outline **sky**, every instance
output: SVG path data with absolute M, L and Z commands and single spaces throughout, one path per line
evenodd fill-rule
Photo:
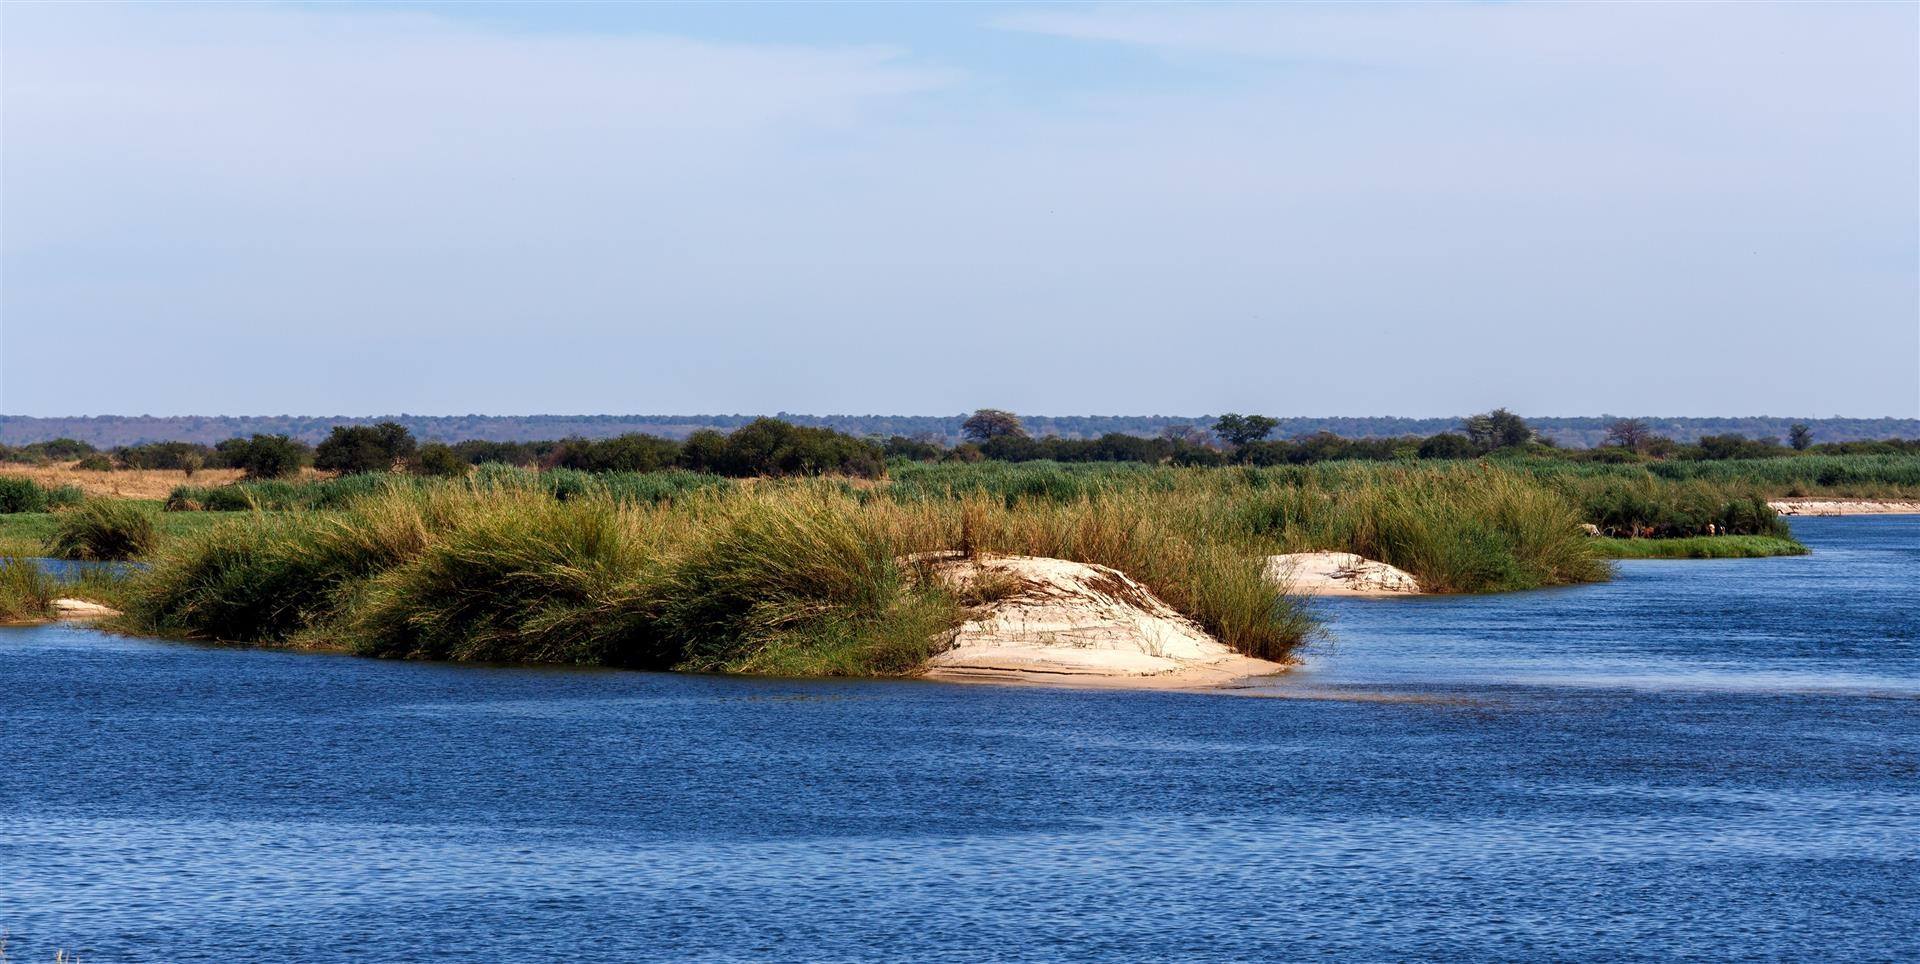
M 1920 4 L 1900 3 L 1082 5 L 36 4 L 0 3 L 0 414 L 949 413 L 985 406 L 1048 414 L 1451 415 L 1503 406 L 1528 414 L 1920 416 Z

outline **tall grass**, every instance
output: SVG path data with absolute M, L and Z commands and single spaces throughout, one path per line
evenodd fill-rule
M 1134 574 L 1174 605 L 1244 652 L 1283 659 L 1312 627 L 1304 612 L 1260 576 L 1260 549 L 1249 539 L 1210 545 L 1182 528 L 1192 511 L 1183 503 L 1108 505 L 1088 500 L 1013 508 L 986 498 L 896 504 L 820 481 L 710 492 L 659 505 L 631 505 L 603 495 L 561 502 L 527 491 L 395 488 L 325 515 L 247 515 L 166 548 L 136 581 L 128 619 L 135 627 L 179 635 L 340 646 L 379 656 L 570 662 L 700 670 L 825 674 L 899 673 L 920 666 L 964 615 L 962 604 L 908 560 L 920 553 L 963 547 L 1101 562 Z
M 461 660 L 562 662 L 665 668 L 673 663 L 672 654 L 658 641 L 656 607 L 651 592 L 657 558 L 648 528 L 632 511 L 602 502 L 559 502 L 525 493 L 504 492 L 473 498 L 413 550 L 396 553 L 392 565 L 372 576 L 341 602 L 345 617 L 338 627 L 356 651 L 369 655 Z M 340 524 L 348 528 L 366 524 L 358 511 Z M 389 503 L 419 502 L 421 496 L 390 496 Z
M 1442 470 L 1380 468 L 1347 485 L 1266 486 L 1249 492 L 1236 509 L 1247 529 L 1269 537 L 1285 551 L 1350 551 L 1412 572 L 1429 592 L 1484 592 L 1534 588 L 1604 579 L 1607 571 L 1579 534 L 1580 517 L 1564 499 L 1524 478 L 1486 466 L 1465 466 Z
M 51 613 L 51 605 L 55 595 L 55 584 L 32 560 L 19 557 L 0 557 L 0 622 L 12 622 L 47 618 Z
M 158 531 L 153 514 L 139 504 L 127 500 L 93 499 L 56 517 L 54 532 L 48 544 L 49 555 L 63 559 L 100 561 L 125 561 L 144 555 L 153 549 L 158 541 Z
M 165 548 L 136 583 L 129 611 L 133 625 L 165 633 L 347 647 L 370 655 L 475 660 L 524 660 L 706 670 L 819 674 L 905 673 L 924 661 L 963 617 L 966 605 L 908 561 L 930 552 L 986 552 L 1051 557 L 1107 565 L 1126 573 L 1241 653 L 1283 660 L 1315 631 L 1311 614 L 1265 577 L 1266 555 L 1321 548 L 1354 551 L 1401 565 L 1441 592 L 1510 589 L 1605 578 L 1566 498 L 1519 475 L 1484 466 L 1436 470 L 1380 466 L 1336 476 L 1324 469 L 1059 471 L 1042 466 L 929 474 L 898 489 L 819 479 L 687 486 L 655 500 L 605 487 L 567 494 L 531 473 L 480 473 L 466 483 L 382 485 L 327 513 L 246 514 Z

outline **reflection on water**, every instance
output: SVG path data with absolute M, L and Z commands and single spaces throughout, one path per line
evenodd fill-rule
M 0 630 L 0 912 L 14 961 L 46 960 L 61 946 L 94 961 L 869 959 L 916 960 L 1635 957 L 1889 958 L 1920 943 L 1920 712 L 1919 518 L 1795 520 L 1816 555 L 1794 559 L 1625 563 L 1615 584 L 1495 598 L 1330 602 L 1335 637 L 1275 693 L 1349 698 L 1286 700 L 997 688 L 909 682 L 788 681 L 413 664 L 137 641 L 66 626 Z

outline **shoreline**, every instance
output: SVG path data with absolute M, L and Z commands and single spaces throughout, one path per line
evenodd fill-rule
M 1245 680 L 1283 675 L 1292 670 L 1297 663 L 1282 663 L 1241 655 L 1153 674 L 1137 674 L 1011 669 L 957 665 L 934 665 L 924 670 L 915 677 L 935 682 L 1088 690 L 1210 693 L 1232 689 Z
M 1907 515 L 1920 515 L 1920 500 L 1908 499 L 1852 499 L 1808 497 L 1769 500 L 1768 506 L 1782 516 Z

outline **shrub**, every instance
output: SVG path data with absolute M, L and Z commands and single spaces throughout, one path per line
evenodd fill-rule
M 18 476 L 0 476 L 0 513 L 22 513 L 47 511 L 47 498 L 45 490 L 36 481 Z
M 128 500 L 94 499 L 61 514 L 48 545 L 50 555 L 58 558 L 78 560 L 128 560 L 147 554 L 156 546 L 158 535 L 153 514 Z
M 94 453 L 84 457 L 74 464 L 75 470 L 107 472 L 115 470 L 115 465 L 113 459 L 103 454 Z
M 176 441 L 148 443 L 141 445 L 120 447 L 113 452 L 120 464 L 132 469 L 197 470 L 215 455 L 215 450 L 206 446 L 193 443 Z

